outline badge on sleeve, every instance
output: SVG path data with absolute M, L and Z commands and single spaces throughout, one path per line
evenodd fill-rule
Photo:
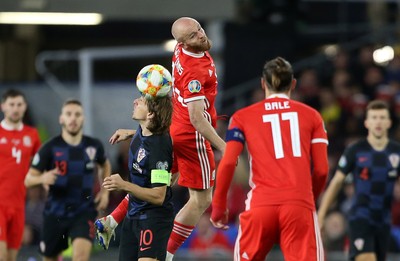
M 192 93 L 198 93 L 201 89 L 201 83 L 197 80 L 193 80 L 189 82 L 188 86 L 188 90 Z
M 37 165 L 40 161 L 40 157 L 38 153 L 36 153 L 33 158 L 32 163 L 32 165 Z

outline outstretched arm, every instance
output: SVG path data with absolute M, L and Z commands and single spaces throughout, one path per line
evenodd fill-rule
M 133 137 L 136 132 L 136 130 L 126 129 L 117 129 L 114 134 L 110 137 L 109 142 L 109 143 L 113 145 L 116 143 L 120 143 L 118 142 L 124 141 L 128 139 Z
M 227 225 L 228 220 L 227 197 L 228 192 L 234 173 L 237 161 L 240 154 L 243 148 L 243 143 L 235 141 L 231 141 L 227 143 L 226 153 L 223 156 L 219 165 L 216 177 L 216 185 L 212 202 L 212 211 L 210 220 L 214 227 L 225 229 L 229 228 Z

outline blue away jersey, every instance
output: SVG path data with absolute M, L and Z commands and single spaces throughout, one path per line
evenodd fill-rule
M 347 148 L 339 161 L 338 169 L 345 174 L 352 173 L 354 180 L 355 192 L 350 213 L 350 220 L 361 219 L 366 219 L 373 225 L 390 224 L 391 220 L 391 207 L 394 184 L 399 176 L 400 156 L 400 144 L 391 140 L 383 151 L 375 151 L 365 138 Z
M 93 189 L 95 178 L 97 178 L 95 163 L 103 164 L 106 160 L 105 152 L 102 143 L 98 140 L 87 136 L 83 136 L 81 143 L 75 146 L 67 144 L 60 135 L 50 140 L 44 144 L 34 158 L 31 167 L 43 172 L 58 167 L 60 172 L 54 185 L 50 186 L 50 188 L 44 211 L 44 215 L 54 215 L 60 217 L 71 218 L 85 211 L 95 211 L 94 200 L 94 193 Z
M 169 134 L 145 136 L 142 135 L 142 129 L 139 127 L 130 144 L 129 157 L 129 181 L 141 187 L 150 188 L 160 186 L 165 186 L 165 184 L 159 183 L 151 183 L 151 170 L 156 169 L 166 170 L 170 173 L 173 160 L 172 141 Z M 162 206 L 157 206 L 141 200 L 137 198 L 133 195 L 129 193 L 129 210 L 127 215 L 129 218 L 142 219 L 150 217 L 162 217 L 166 215 L 170 215 L 173 211 L 173 206 L 171 201 L 172 197 L 171 187 L 168 185 L 165 199 Z

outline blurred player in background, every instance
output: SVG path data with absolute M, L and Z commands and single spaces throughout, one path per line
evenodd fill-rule
M 189 189 L 189 200 L 175 217 L 174 226 L 168 244 L 166 260 L 171 260 L 176 251 L 190 235 L 204 212 L 210 205 L 212 197 L 212 189 L 215 177 L 215 167 L 214 156 L 211 145 L 223 153 L 225 149 L 225 143 L 215 131 L 217 116 L 214 104 L 217 93 L 217 77 L 215 65 L 208 51 L 211 47 L 211 43 L 202 27 L 195 19 L 187 17 L 178 18 L 173 24 L 171 31 L 177 42 L 172 60 L 173 72 L 173 106 L 174 110 L 170 132 L 174 145 L 174 162 L 172 167 L 173 179 L 176 180 L 179 172 L 178 184 Z M 133 130 L 119 129 L 110 140 L 111 144 L 125 140 L 134 134 Z M 117 215 L 117 223 L 122 222 L 121 215 Z
M 376 100 L 369 103 L 366 109 L 366 116 L 364 124 L 368 131 L 367 137 L 351 145 L 346 149 L 341 157 L 335 174 L 322 198 L 318 213 L 318 217 L 322 228 L 328 210 L 335 199 L 347 175 L 352 172 L 355 191 L 349 215 L 350 259 L 358 261 L 384 261 L 388 250 L 391 220 L 391 207 L 394 185 L 397 181 L 400 168 L 400 144 L 388 138 L 388 131 L 391 126 L 390 112 L 387 104 L 382 101 Z
M 0 124 L 0 195 L 2 199 L 0 202 L 0 260 L 15 261 L 21 244 L 24 227 L 25 217 L 25 203 L 26 189 L 24 185 L 24 180 L 30 164 L 31 159 L 40 147 L 40 141 L 38 133 L 36 129 L 23 124 L 23 120 L 27 107 L 26 100 L 24 94 L 16 90 L 8 90 L 2 95 L 1 106 L 4 117 Z
M 129 153 L 129 181 L 124 181 L 119 174 L 114 174 L 104 180 L 103 185 L 108 191 L 123 190 L 129 194 L 115 210 L 121 212 L 124 219 L 121 230 L 119 261 L 142 260 L 165 260 L 168 240 L 173 226 L 174 213 L 170 183 L 171 179 L 171 171 L 173 157 L 172 142 L 169 132 L 172 115 L 172 104 L 170 96 L 148 99 L 142 97 L 135 99 L 133 103 L 133 119 L 139 122 L 139 127 L 131 142 Z M 96 220 L 99 243 L 107 250 L 111 235 L 104 231 L 116 226 L 114 218 L 109 217 Z M 125 218 L 126 207 L 129 203 L 128 213 Z M 112 219 L 113 224 L 109 224 Z
M 238 111 L 233 115 L 226 135 L 227 147 L 218 169 L 215 194 L 212 203 L 212 210 L 211 221 L 215 227 L 227 229 L 228 210 L 227 205 L 227 194 L 238 158 L 246 144 L 249 153 L 250 175 L 249 184 L 251 188 L 246 201 L 246 209 L 239 217 L 240 224 L 238 236 L 235 247 L 234 260 L 265 260 L 267 254 L 275 243 L 279 244 L 286 261 L 310 261 L 323 260 L 324 256 L 315 207 L 315 202 L 324 186 L 328 172 L 327 146 L 328 142 L 322 118 L 318 112 L 305 104 L 293 100 L 289 98 L 296 85 L 291 65 L 284 58 L 279 57 L 267 62 L 264 66 L 261 84 L 265 92 L 266 99 Z
M 62 128 L 61 135 L 54 137 L 42 146 L 32 161 L 31 167 L 25 179 L 25 185 L 29 187 L 37 185 L 43 185 L 49 189 L 47 201 L 45 206 L 42 239 L 40 243 L 40 248 L 45 260 L 57 260 L 60 253 L 68 247 L 68 240 L 71 239 L 73 252 L 72 260 L 89 260 L 94 234 L 94 221 L 97 215 L 96 206 L 98 210 L 104 210 L 108 204 L 109 191 L 102 188 L 98 194 L 94 195 L 93 187 L 97 178 L 96 173 L 103 179 L 110 176 L 110 163 L 105 154 L 103 146 L 99 140 L 83 135 L 84 112 L 81 103 L 77 100 L 67 100 L 62 107 L 59 122 Z

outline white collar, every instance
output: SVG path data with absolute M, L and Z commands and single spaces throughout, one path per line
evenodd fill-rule
M 2 125 L 0 126 L 6 130 L 11 131 L 18 130 L 16 131 L 21 131 L 23 128 L 24 124 L 23 123 L 19 124 L 15 129 L 12 125 L 6 123 L 5 119 L 3 119 L 0 124 Z
M 289 96 L 287 94 L 281 93 L 274 93 L 276 94 L 272 94 L 265 99 L 276 98 L 284 98 L 289 99 Z
M 205 52 L 197 53 L 190 52 L 186 50 L 183 48 L 182 47 L 182 52 L 187 55 L 197 58 L 200 58 L 204 56 L 205 54 Z

